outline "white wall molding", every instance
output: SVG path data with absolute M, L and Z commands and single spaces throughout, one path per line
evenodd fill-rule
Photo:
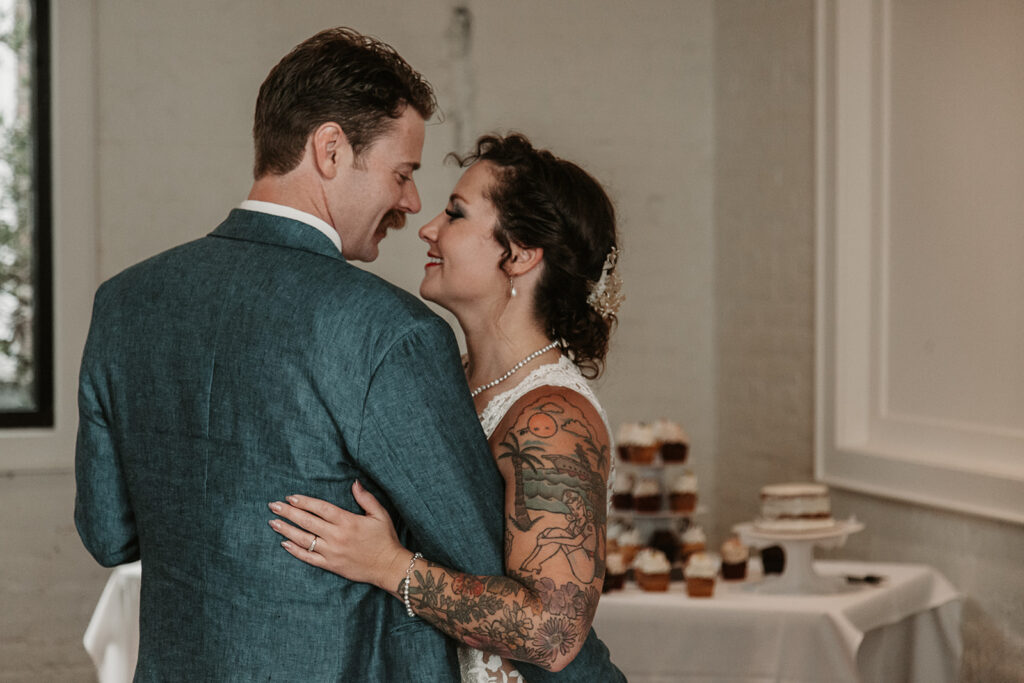
M 908 119 L 924 128 L 934 123 L 925 117 L 894 116 L 893 93 L 910 98 L 892 86 L 898 76 L 903 88 L 914 78 L 894 72 L 895 62 L 916 69 L 914 62 L 894 59 L 894 48 L 906 49 L 892 39 L 895 0 L 819 1 L 817 5 L 817 185 L 817 316 L 816 477 L 835 486 L 1024 524 L 1024 417 L 1019 409 L 1024 403 L 1024 357 L 1012 355 L 1012 348 L 1024 349 L 1024 316 L 1014 313 L 1024 298 L 1024 278 L 998 280 L 1003 303 L 993 305 L 985 266 L 951 273 L 949 278 L 965 278 L 954 286 L 977 292 L 983 304 L 965 313 L 964 306 L 950 301 L 951 322 L 945 328 L 923 315 L 920 322 L 906 318 L 909 312 L 941 309 L 932 298 L 942 293 L 913 285 L 936 267 L 932 253 L 956 265 L 959 256 L 951 246 L 942 253 L 919 223 L 930 219 L 912 211 L 922 199 L 899 194 L 914 191 L 936 194 L 934 199 L 962 204 L 970 216 L 977 194 L 967 185 L 960 196 L 930 181 L 929 159 L 921 159 L 919 178 L 917 169 L 907 163 L 907 151 L 927 135 L 906 124 Z M 977 213 L 978 220 L 937 226 L 934 241 L 953 235 L 969 242 L 978 234 L 995 235 L 1013 249 L 1019 224 L 1011 211 L 1000 214 Z M 935 347 L 955 350 L 954 362 L 922 361 L 916 356 L 932 349 L 908 334 L 924 328 Z M 972 122 L 961 122 L 963 137 L 949 142 L 977 148 L 976 139 L 984 138 Z M 988 357 L 990 326 L 1007 332 L 995 341 L 998 349 L 1011 349 L 1001 362 Z M 937 129 L 948 131 L 955 114 L 934 109 Z M 934 387 L 943 383 L 953 405 L 946 410 Z M 970 387 L 955 384 L 957 371 L 975 381 Z M 974 337 L 981 341 L 946 343 L 951 335 Z M 995 205 L 1007 196 L 993 192 L 983 205 Z M 980 370 L 986 362 L 997 369 L 987 376 Z M 908 266 L 919 266 L 924 275 L 908 274 Z M 894 159 L 901 161 L 900 172 L 893 178 Z M 968 317 L 978 325 L 960 324 Z M 959 400 L 965 393 L 978 400 Z

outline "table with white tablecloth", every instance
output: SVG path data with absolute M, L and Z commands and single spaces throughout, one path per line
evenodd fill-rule
M 891 682 L 952 683 L 958 679 L 962 649 L 960 630 L 962 598 L 941 574 L 925 565 L 825 561 L 813 564 L 817 574 L 836 577 L 842 592 L 813 595 L 772 594 L 761 589 L 771 586 L 760 581 L 726 582 L 719 579 L 712 598 L 688 598 L 684 582 L 673 582 L 668 593 L 645 593 L 629 582 L 626 589 L 603 595 L 595 620 L 596 630 L 631 683 L 660 683 L 679 681 L 698 683 L 744 682 L 751 683 L 808 682 L 849 683 Z M 843 577 L 884 576 L 880 584 L 843 584 Z
M 138 654 L 139 640 L 139 621 L 141 574 L 141 562 L 135 562 L 115 568 L 107 582 L 83 638 L 85 647 L 95 665 L 99 683 L 126 683 L 132 681 Z
M 694 682 L 800 682 L 857 683 L 907 681 L 941 683 L 957 681 L 962 648 L 960 633 L 961 597 L 942 575 L 925 565 L 836 562 L 815 562 L 815 570 L 823 576 L 885 576 L 880 585 L 854 584 L 847 591 L 828 595 L 775 595 L 758 592 L 758 581 L 732 583 L 719 580 L 713 598 L 687 598 L 683 582 L 674 582 L 667 593 L 643 593 L 631 582 L 624 590 L 602 595 L 594 626 L 631 683 Z M 114 569 L 83 639 L 102 683 L 131 681 L 137 654 L 140 566 L 136 563 Z

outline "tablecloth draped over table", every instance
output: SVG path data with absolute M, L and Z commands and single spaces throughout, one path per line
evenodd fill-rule
M 126 683 L 132 681 L 138 654 L 139 638 L 138 620 L 140 607 L 141 563 L 135 562 L 117 567 L 112 573 L 103 591 L 83 639 L 85 647 L 96 667 L 99 683 Z
M 734 583 L 719 581 L 712 599 L 687 598 L 683 583 L 674 583 L 668 593 L 643 593 L 634 586 L 602 596 L 594 626 L 611 651 L 613 659 L 632 683 L 663 683 L 683 681 L 690 683 L 889 683 L 907 681 L 926 683 L 952 683 L 957 680 L 962 650 L 960 631 L 961 597 L 941 574 L 925 565 L 836 562 L 817 562 L 814 569 L 822 575 L 885 575 L 882 585 L 854 585 L 850 591 L 831 595 L 773 595 L 758 593 L 754 582 Z M 138 619 L 141 570 L 139 562 L 115 568 L 103 592 L 84 637 L 85 646 L 96 666 L 100 683 L 123 683 L 132 680 L 138 648 Z
M 704 599 L 687 598 L 683 583 L 673 583 L 669 593 L 645 593 L 634 587 L 603 596 L 594 622 L 598 634 L 609 646 L 613 659 L 632 683 L 659 683 L 685 681 L 694 683 L 867 682 L 919 681 L 930 683 L 954 682 L 958 678 L 962 646 L 960 633 L 961 597 L 942 575 L 925 565 L 836 562 L 815 562 L 815 570 L 822 575 L 885 575 L 882 585 L 855 584 L 846 592 L 829 595 L 776 595 L 757 593 L 753 583 L 717 582 L 714 598 Z

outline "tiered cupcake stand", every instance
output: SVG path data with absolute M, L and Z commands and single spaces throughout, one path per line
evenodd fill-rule
M 694 517 L 705 510 L 699 503 L 693 512 L 680 512 L 671 509 L 669 487 L 673 478 L 687 470 L 686 461 L 663 462 L 659 453 L 651 463 L 637 463 L 620 459 L 616 461 L 617 476 L 622 476 L 628 473 L 636 480 L 646 477 L 653 477 L 659 480 L 662 498 L 660 508 L 656 511 L 646 512 L 633 509 L 627 510 L 611 508 L 609 515 L 609 521 L 619 520 L 636 529 L 644 539 L 649 539 L 657 531 L 668 530 L 678 538 L 691 526 Z

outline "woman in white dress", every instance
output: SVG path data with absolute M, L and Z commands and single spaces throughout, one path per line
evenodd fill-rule
M 420 295 L 452 311 L 466 335 L 466 377 L 484 430 L 506 484 L 505 576 L 474 576 L 443 567 L 402 547 L 384 507 L 357 482 L 352 491 L 367 515 L 355 515 L 318 499 L 293 495 L 276 512 L 296 525 L 272 524 L 287 539 L 282 545 L 297 558 L 357 581 L 370 582 L 404 601 L 408 609 L 467 646 L 459 648 L 463 682 L 522 680 L 510 659 L 526 661 L 556 672 L 573 660 L 589 631 L 600 596 L 604 574 L 607 487 L 613 463 L 607 419 L 586 381 L 600 373 L 620 300 L 614 208 L 600 185 L 578 166 L 532 146 L 523 135 L 481 137 L 473 154 L 457 160 L 467 169 L 453 191 L 446 209 L 418 232 L 430 248 Z M 324 545 L 309 553 L 302 541 L 311 525 Z

